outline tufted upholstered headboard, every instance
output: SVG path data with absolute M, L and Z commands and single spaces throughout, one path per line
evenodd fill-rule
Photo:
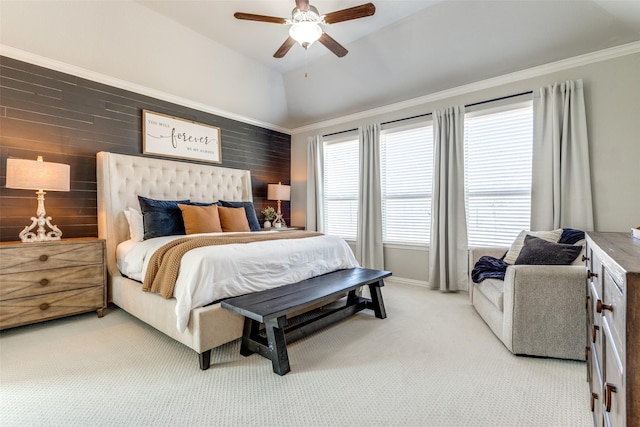
M 109 276 L 120 276 L 116 262 L 116 246 L 129 238 L 128 224 L 123 212 L 130 207 L 140 210 L 137 195 L 158 199 L 176 200 L 181 199 L 189 199 L 193 201 L 208 202 L 220 200 L 239 201 L 252 201 L 252 193 L 250 171 L 168 160 L 103 152 L 98 152 L 97 157 L 97 188 L 98 230 L 99 238 L 106 240 L 107 262 Z

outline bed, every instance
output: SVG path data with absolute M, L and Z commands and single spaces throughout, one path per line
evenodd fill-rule
M 142 283 L 124 276 L 119 269 L 116 254 L 117 246 L 129 240 L 129 223 L 124 213 L 129 208 L 140 209 L 138 195 L 163 200 L 175 200 L 188 199 L 195 202 L 205 202 L 215 200 L 238 201 L 253 201 L 250 171 L 176 161 L 103 152 L 99 152 L 97 156 L 98 234 L 106 243 L 106 260 L 108 276 L 109 301 L 146 323 L 197 352 L 199 356 L 200 368 L 204 370 L 209 367 L 211 349 L 242 337 L 243 317 L 223 308 L 217 303 L 191 308 L 184 331 L 177 328 L 178 319 L 176 312 L 177 302 L 175 298 L 166 299 L 156 293 L 142 292 Z

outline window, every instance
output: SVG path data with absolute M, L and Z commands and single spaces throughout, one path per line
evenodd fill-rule
M 384 129 L 381 133 L 381 182 L 383 237 L 384 243 L 391 243 L 429 246 L 431 214 L 433 146 L 433 126 L 423 120 L 421 123 L 388 129 Z
M 324 195 L 323 200 L 324 222 L 324 233 L 337 235 L 349 240 L 356 240 L 357 230 L 359 180 L 359 144 L 357 135 L 351 134 L 351 137 L 324 141 L 324 173 L 323 184 Z
M 465 169 L 468 234 L 469 246 L 509 246 L 520 231 L 530 227 L 530 210 L 532 163 L 533 123 L 532 100 L 469 113 L 465 114 Z

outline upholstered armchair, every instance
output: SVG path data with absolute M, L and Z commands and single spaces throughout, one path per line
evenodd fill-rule
M 586 322 L 585 317 L 585 294 L 586 272 L 580 253 L 570 265 L 507 265 L 503 280 L 489 278 L 476 283 L 470 277 L 469 284 L 469 294 L 472 305 L 494 333 L 513 354 L 581 360 L 585 359 Z M 489 256 L 499 259 L 511 248 L 473 248 L 470 252 L 470 272 L 482 256 Z

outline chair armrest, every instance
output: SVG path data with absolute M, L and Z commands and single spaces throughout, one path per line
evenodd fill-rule
M 491 256 L 495 258 L 499 259 L 508 251 L 509 247 L 470 247 L 468 257 L 468 288 L 467 286 L 470 301 L 473 301 L 473 293 L 474 289 L 473 286 L 474 284 L 471 278 L 471 274 L 474 267 L 478 260 L 483 256 Z
M 585 322 L 586 269 L 582 266 L 515 265 L 508 267 L 505 275 L 504 302 L 504 339 L 510 342 L 512 351 L 517 354 L 526 354 L 584 360 Z

